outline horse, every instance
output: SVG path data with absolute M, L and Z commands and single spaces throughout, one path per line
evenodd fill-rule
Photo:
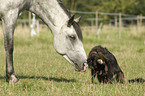
M 62 1 L 60 0 L 0 0 L 0 18 L 2 21 L 3 26 L 4 42 L 6 54 L 6 81 L 10 83 L 15 83 L 19 81 L 19 79 L 15 76 L 13 64 L 13 56 L 14 44 L 14 40 L 13 40 L 15 25 L 16 27 L 17 18 L 26 10 L 35 14 L 50 28 L 51 32 L 53 35 L 53 41 L 56 52 L 62 56 L 73 65 L 75 70 L 78 71 L 85 71 L 87 66 L 87 59 L 85 51 L 83 46 L 82 39 L 83 39 L 82 34 L 80 27 L 78 23 L 81 17 L 74 19 L 74 14 L 72 17 L 69 12 L 65 7 Z

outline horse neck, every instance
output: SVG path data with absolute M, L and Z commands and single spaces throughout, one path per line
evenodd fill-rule
M 53 32 L 58 31 L 65 22 L 69 19 L 69 15 L 67 14 L 66 9 L 64 11 L 64 7 L 63 7 L 59 4 L 63 3 L 59 0 L 33 0 L 32 3 L 32 4 L 29 10 L 37 15 L 45 22 L 47 26 L 49 26 L 52 31 Z

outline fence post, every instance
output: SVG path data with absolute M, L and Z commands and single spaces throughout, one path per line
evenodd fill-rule
M 29 12 L 29 32 L 31 32 L 31 27 L 30 29 L 31 23 L 31 12 Z
M 117 16 L 115 16 L 115 27 L 116 29 L 118 24 L 117 23 Z
M 31 37 L 38 35 L 37 34 L 35 30 L 36 20 L 35 15 L 36 14 L 32 13 L 33 17 L 31 27 Z
M 91 28 L 93 33 L 93 29 L 94 23 L 93 25 L 93 20 L 91 20 Z
M 98 12 L 96 12 L 96 33 L 97 35 L 98 25 Z
M 101 22 L 97 31 L 97 34 L 98 36 L 102 27 L 103 23 Z
M 142 31 L 142 14 L 140 14 L 140 27 Z
M 137 16 L 137 31 L 140 31 L 140 18 L 141 17 Z
M 142 27 L 142 14 L 140 14 L 140 24 Z
M 121 39 L 121 34 L 122 22 L 122 15 L 123 14 L 119 13 L 119 39 Z

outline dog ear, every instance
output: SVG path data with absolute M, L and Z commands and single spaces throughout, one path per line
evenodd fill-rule
M 97 53 L 98 52 L 91 52 L 89 55 L 89 57 L 90 59 L 94 59 Z
M 90 58 L 88 58 L 87 61 L 88 66 L 90 69 L 94 69 L 93 64 L 93 60 Z
M 87 61 L 88 65 L 89 64 L 92 62 L 91 58 L 88 58 Z
M 107 60 L 108 61 L 109 60 L 105 55 L 100 52 L 98 52 L 99 56 L 106 61 Z
M 93 68 L 94 62 L 96 60 L 94 60 L 97 53 L 95 52 L 90 52 L 87 60 L 87 65 L 88 63 L 89 68 L 93 69 L 94 67 Z
M 104 55 L 100 52 L 98 52 L 99 58 L 102 58 L 100 59 L 99 59 L 96 61 L 100 64 L 104 64 Z

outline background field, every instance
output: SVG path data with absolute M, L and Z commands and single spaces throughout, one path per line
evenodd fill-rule
M 89 68 L 86 72 L 80 73 L 82 72 L 75 72 L 72 66 L 62 57 L 56 53 L 53 47 L 53 38 L 51 33 L 49 29 L 45 27 L 40 29 L 40 35 L 35 37 L 30 37 L 29 29 L 18 26 L 15 31 L 15 35 L 14 64 L 15 72 L 16 76 L 20 78 L 20 83 L 14 85 L 10 85 L 5 82 L 5 55 L 3 39 L 2 29 L 0 25 L 0 95 L 3 96 L 9 96 L 7 95 L 16 96 L 22 95 L 29 96 L 48 96 L 46 95 L 58 96 L 58 95 L 62 96 L 66 95 L 71 96 L 145 96 L 145 84 L 134 83 L 126 84 L 99 84 L 97 80 L 95 84 L 93 85 L 90 84 L 90 78 L 91 78 Z M 87 55 L 92 48 L 97 45 L 101 45 L 108 48 L 116 57 L 120 66 L 125 74 L 126 79 L 131 79 L 139 77 L 145 78 L 145 38 L 145 31 L 143 30 L 137 31 L 135 27 L 127 28 L 122 29 L 121 39 L 119 39 L 118 33 L 118 29 L 113 28 L 109 27 L 105 27 L 100 32 L 99 36 L 96 36 L 95 32 L 87 29 L 83 29 L 83 34 L 84 38 L 83 42 L 85 50 Z

